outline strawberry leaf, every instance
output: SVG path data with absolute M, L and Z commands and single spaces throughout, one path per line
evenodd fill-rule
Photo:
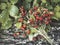
M 12 21 L 9 19 L 3 23 L 2 24 L 1 30 L 2 29 L 9 29 L 12 25 Z
M 60 19 L 60 12 L 56 12 L 55 16 Z
M 15 4 L 19 1 L 17 0 L 10 0 L 10 2 L 13 4 Z
M 0 16 L 1 19 L 0 20 L 1 23 L 3 23 L 8 20 L 9 16 L 8 12 L 5 8 L 5 10 L 3 10 Z
M 22 25 L 22 23 L 18 22 L 14 25 L 19 29 L 20 29 Z
M 11 5 L 10 9 L 9 10 L 10 16 L 15 17 L 18 15 L 18 11 L 19 11 L 17 7 L 15 5 Z
M 6 9 L 7 6 L 6 3 L 1 3 L 0 8 L 1 10 Z

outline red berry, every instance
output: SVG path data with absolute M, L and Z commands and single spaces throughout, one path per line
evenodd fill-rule
M 49 21 L 51 18 L 51 17 L 47 17 Z
M 45 17 L 48 17 L 49 15 L 50 14 L 45 14 Z
M 31 33 L 30 30 L 26 30 L 26 34 L 30 34 Z
M 19 28 L 22 30 L 25 30 L 25 28 L 23 27 Z
M 35 21 L 38 22 L 37 18 Z
M 35 27 L 34 25 L 34 28 L 38 28 L 37 24 Z
M 30 23 L 34 23 L 34 20 L 33 19 L 29 19 Z
M 39 17 L 39 20 L 42 21 L 43 19 L 43 17 Z
M 21 18 L 17 20 L 20 22 L 23 22 L 23 18 Z
M 49 21 L 45 21 L 46 26 L 48 23 L 49 25 Z
M 34 14 L 35 18 L 37 15 Z
M 39 19 L 39 16 L 36 16 L 36 19 Z
M 23 24 L 23 28 L 26 28 L 26 24 Z
M 34 12 L 34 15 L 36 15 L 40 14 L 40 12 Z
M 34 9 L 35 10 L 37 10 L 39 8 L 35 6 Z

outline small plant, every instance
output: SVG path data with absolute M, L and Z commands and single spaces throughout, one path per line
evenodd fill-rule
M 35 40 L 36 40 L 36 36 L 38 36 L 38 39 L 43 39 L 43 38 L 47 40 L 51 45 L 53 45 L 53 42 L 52 41 L 47 34 L 47 33 L 50 29 L 51 28 L 50 24 L 52 19 L 59 20 L 60 18 L 59 13 L 60 15 L 60 8 L 59 4 L 60 0 L 56 1 L 58 0 L 54 1 L 56 0 L 0 0 L 1 4 L 0 2 L 0 20 L 1 28 L 0 26 L 1 31 L 3 29 L 8 29 L 12 27 L 13 25 L 12 24 L 14 24 L 15 27 L 16 25 L 16 28 L 24 32 L 23 36 L 26 37 L 24 36 L 28 36 L 30 41 Z M 14 37 L 15 35 L 15 37 L 20 35 L 20 33 L 19 32 L 15 32 L 13 35 Z M 56 5 L 53 5 L 54 4 Z

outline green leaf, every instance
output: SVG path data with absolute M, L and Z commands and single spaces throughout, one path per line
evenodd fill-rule
M 27 2 L 31 2 L 33 0 L 24 0 Z
M 6 9 L 7 5 L 6 3 L 1 3 L 0 8 L 1 10 Z
M 56 3 L 60 2 L 60 0 L 53 0 L 50 2 L 55 2 Z
M 30 3 L 24 1 L 23 4 L 23 5 L 27 11 L 28 10 L 30 9 Z
M 3 23 L 8 20 L 9 16 L 8 12 L 5 8 L 5 10 L 3 10 L 0 16 L 0 22 Z
M 8 0 L 0 0 L 0 2 L 8 2 Z
M 59 20 L 57 17 L 53 16 L 52 19 Z
M 15 17 L 18 15 L 18 11 L 19 11 L 17 7 L 15 5 L 11 5 L 10 9 L 9 10 L 10 16 Z
M 22 25 L 22 23 L 18 22 L 14 25 L 19 29 L 20 29 Z
M 17 0 L 10 0 L 10 2 L 13 4 L 15 4 L 19 1 Z
M 50 5 L 47 6 L 48 10 L 53 10 L 53 7 Z
M 43 2 L 41 3 L 46 3 L 46 0 L 40 0 Z
M 60 6 L 58 4 L 54 9 L 55 13 L 57 11 L 60 11 Z
M 9 19 L 3 23 L 2 24 L 1 30 L 2 29 L 9 29 L 12 25 L 12 21 Z
M 37 29 L 32 27 L 29 29 L 31 30 L 31 34 L 38 32 L 37 31 Z
M 36 6 L 38 7 L 39 5 L 37 2 L 37 0 L 34 0 L 33 5 L 33 7 Z
M 60 12 L 56 12 L 55 16 L 60 19 Z

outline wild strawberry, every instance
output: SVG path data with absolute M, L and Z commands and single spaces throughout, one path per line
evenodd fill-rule
M 23 13 L 20 15 L 24 16 L 27 14 Z
M 45 17 L 48 17 L 50 15 L 48 14 L 44 14 Z
M 24 10 L 25 9 L 20 9 L 20 12 L 23 12 Z
M 23 28 L 26 28 L 26 24 L 23 24 Z
M 35 21 L 33 19 L 29 19 L 30 23 L 33 23 Z
M 17 20 L 19 21 L 17 22 L 23 22 L 23 18 L 21 18 Z
M 36 16 L 37 21 L 39 18 L 39 16 Z
M 35 21 L 38 22 L 37 18 Z
M 26 34 L 30 34 L 31 33 L 30 30 L 26 30 Z
M 25 30 L 25 28 L 23 27 L 19 28 L 22 30 Z
M 47 17 L 49 21 L 51 18 L 51 17 Z
M 34 15 L 36 15 L 40 14 L 40 12 L 34 12 Z
M 39 17 L 39 20 L 42 21 L 43 19 L 43 17 Z
M 29 12 L 31 15 L 33 13 L 32 9 L 30 9 Z
M 39 8 L 35 6 L 33 9 L 36 10 Z
M 48 25 L 49 23 L 49 21 L 45 21 L 45 24 Z
M 38 15 L 34 14 L 35 17 Z

